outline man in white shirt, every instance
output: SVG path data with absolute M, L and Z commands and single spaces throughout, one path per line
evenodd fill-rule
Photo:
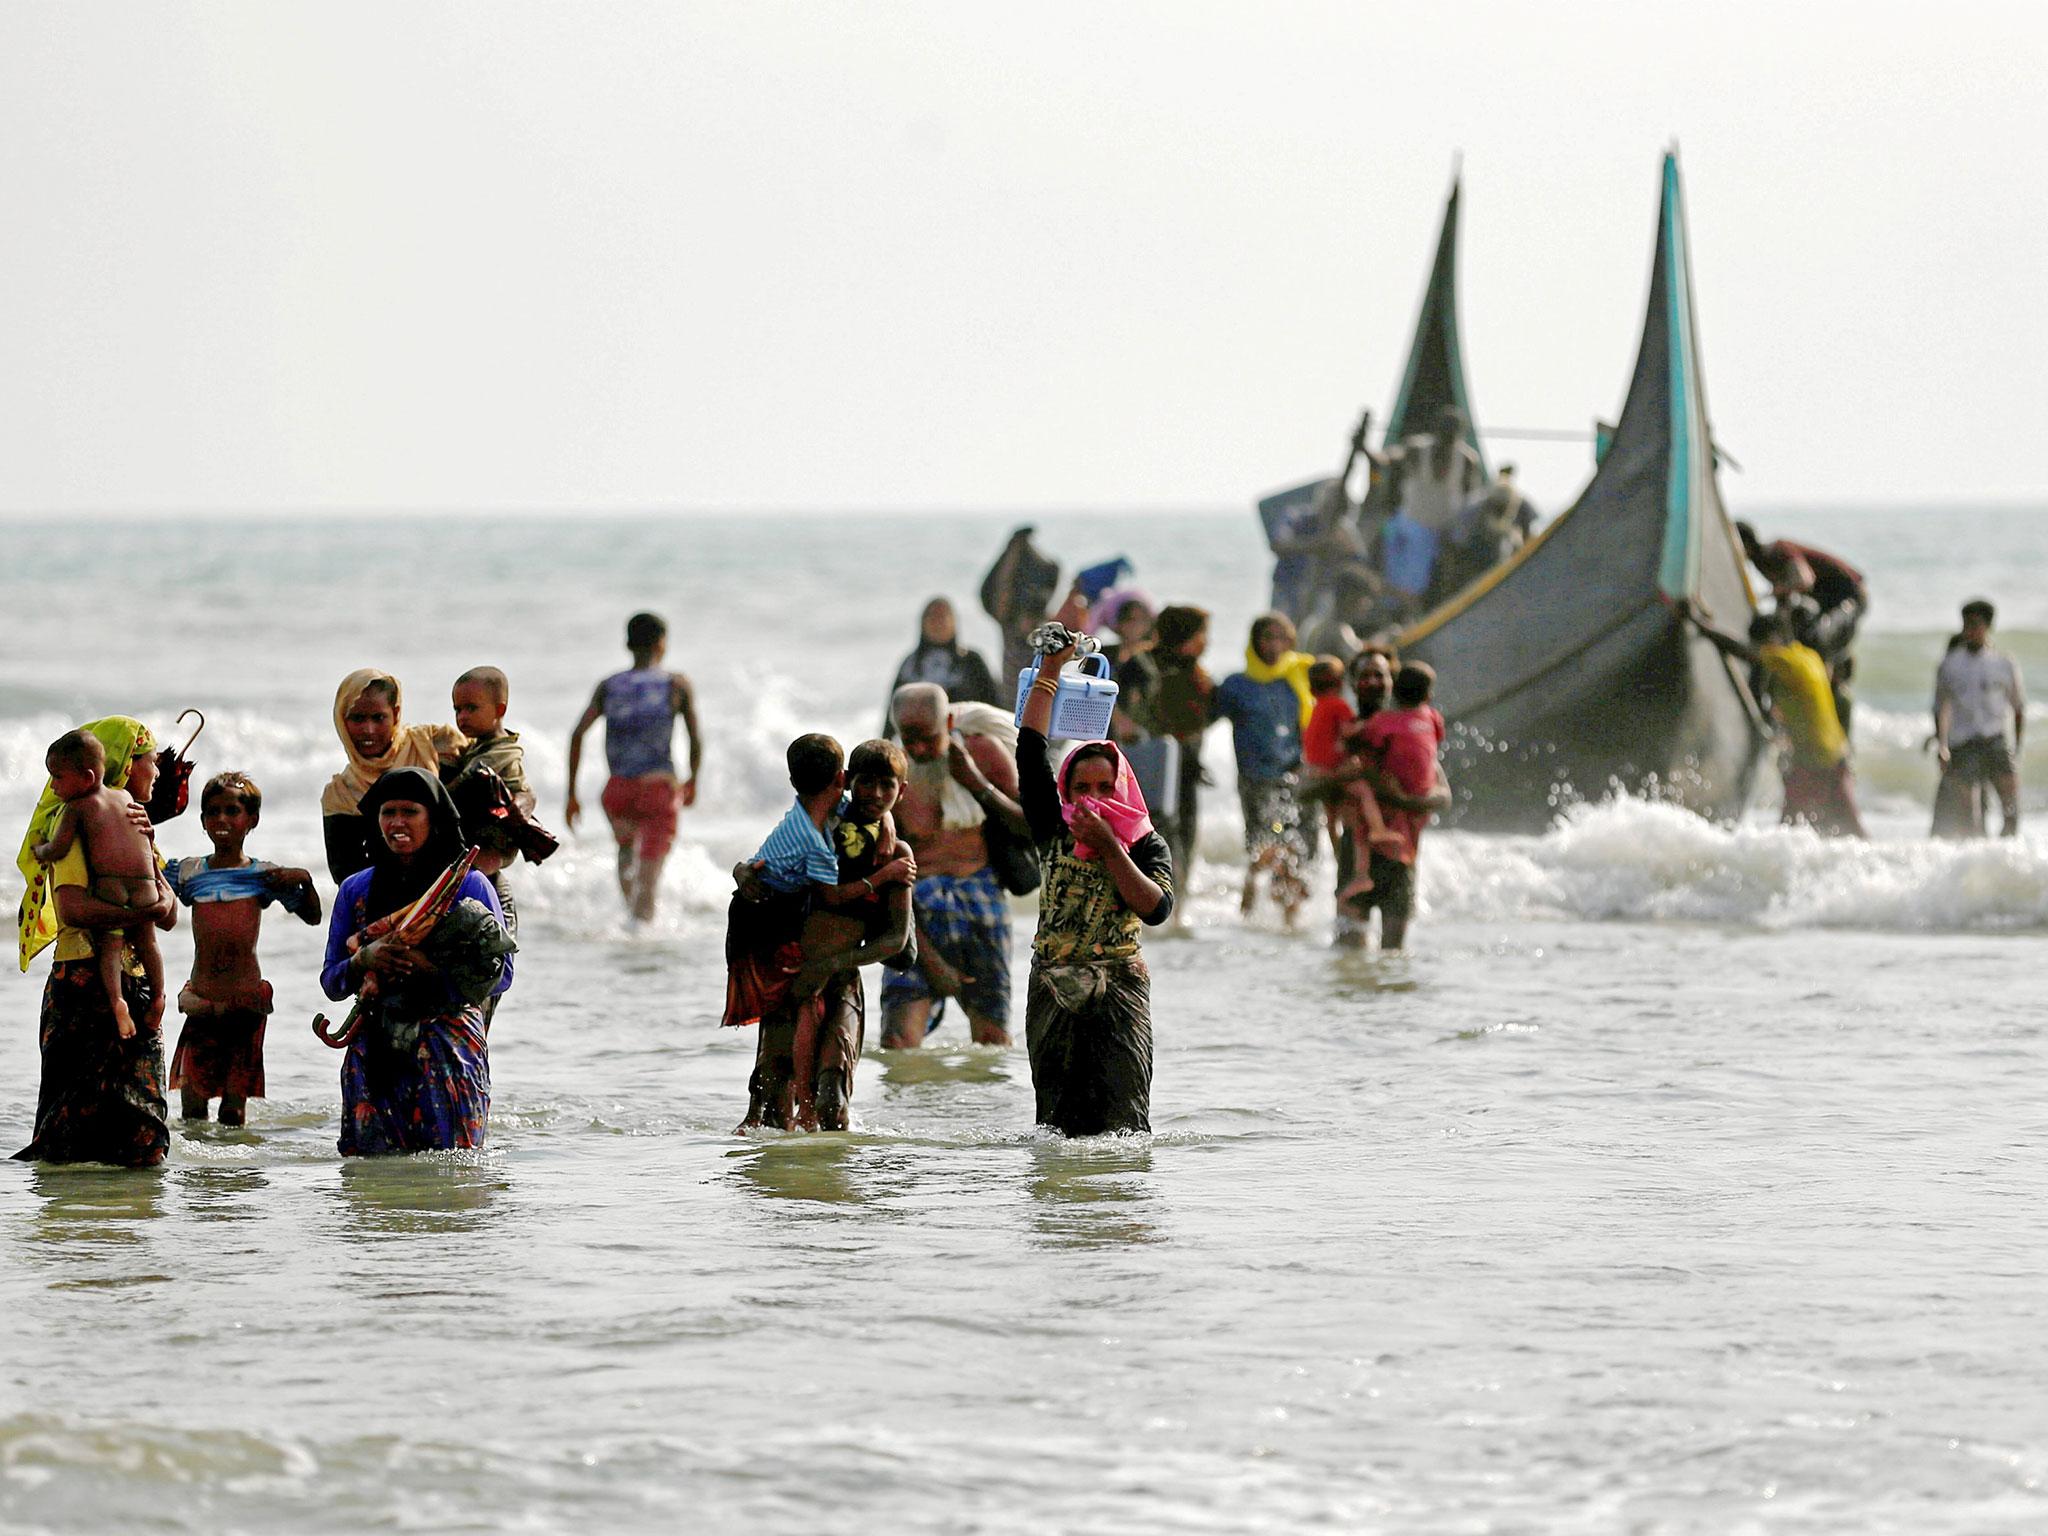
M 2003 814 L 2003 835 L 2012 836 L 2018 831 L 2019 807 L 2017 760 L 2023 738 L 2025 697 L 2018 663 L 1988 644 L 1995 611 L 1989 602 L 1978 598 L 1962 607 L 1962 633 L 1938 668 L 1935 693 L 1936 742 L 1945 780 L 1951 777 L 1973 797 L 1987 781 L 1997 793 Z M 2010 741 L 2005 727 L 2011 722 Z

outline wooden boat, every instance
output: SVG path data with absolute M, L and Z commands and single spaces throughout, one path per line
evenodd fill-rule
M 1469 828 L 1539 831 L 1574 799 L 1597 799 L 1616 789 L 1672 800 L 1718 819 L 1741 814 L 1767 736 L 1743 671 L 1699 634 L 1687 613 L 1697 607 L 1717 629 L 1740 636 L 1755 609 L 1741 548 L 1720 500 L 1702 379 L 1681 182 L 1675 153 L 1664 158 L 1648 306 L 1627 400 L 1611 444 L 1579 499 L 1507 560 L 1419 619 L 1398 637 L 1402 656 L 1437 669 L 1437 703 L 1452 728 L 1445 765 L 1457 800 L 1450 819 Z M 1455 194 L 1389 434 L 1425 429 L 1442 403 L 1467 405 L 1453 307 Z

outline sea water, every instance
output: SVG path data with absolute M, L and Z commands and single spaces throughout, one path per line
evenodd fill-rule
M 982 516 L 108 518 L 0 523 L 0 826 L 21 827 L 49 738 L 86 717 L 205 710 L 199 773 L 246 769 L 266 792 L 255 854 L 320 869 L 317 792 L 341 761 L 330 718 L 334 684 L 364 664 L 402 677 L 409 720 L 446 720 L 451 679 L 477 663 L 503 666 L 546 821 L 560 828 L 568 733 L 637 607 L 670 619 L 670 661 L 697 685 L 706 763 L 652 926 L 631 928 L 614 891 L 595 737 L 580 787 L 592 818 L 546 867 L 515 874 L 524 920 L 517 984 L 494 1026 L 491 1137 L 484 1151 L 344 1165 L 335 1153 L 338 1059 L 311 1036 L 320 935 L 273 911 L 262 949 L 278 998 L 266 1048 L 270 1090 L 243 1131 L 175 1123 L 169 1162 L 149 1173 L 0 1164 L 0 1527 L 40 1530 L 1734 1531 L 2018 1532 L 2048 1524 L 2044 1033 L 2037 993 L 2048 948 L 2048 841 L 1929 844 L 1928 680 L 1961 599 L 2000 602 L 2001 641 L 2048 679 L 2048 516 L 1906 509 L 1758 518 L 1860 562 L 1875 587 L 1855 731 L 1871 844 L 1829 843 L 1772 825 L 1770 783 L 1748 821 L 1719 828 L 1659 805 L 1593 798 L 1541 838 L 1429 834 L 1410 954 L 1333 950 L 1326 894 L 1296 933 L 1239 917 L 1228 736 L 1215 734 L 1189 937 L 1149 936 L 1159 1054 L 1151 1136 L 1063 1142 L 1035 1134 L 1022 1051 L 971 1047 L 956 1017 L 922 1051 L 868 1056 L 850 1135 L 734 1137 L 753 1040 L 718 1028 L 725 875 L 787 804 L 781 748 L 804 729 L 871 735 L 926 596 L 953 596 L 969 642 L 996 656 L 974 592 L 1013 520 Z M 1125 553 L 1152 594 L 1213 610 L 1212 671 L 1234 670 L 1267 564 L 1249 512 L 1039 517 L 1040 544 L 1070 568 Z M 0 1142 L 29 1139 L 42 963 L 0 988 Z M 192 814 L 161 829 L 169 854 L 205 849 Z M 174 978 L 190 960 L 182 929 L 164 945 Z

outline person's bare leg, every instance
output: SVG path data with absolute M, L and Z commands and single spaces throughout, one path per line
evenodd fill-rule
M 208 1118 L 208 1097 L 189 1088 L 181 1089 L 181 1114 L 184 1119 L 204 1121 Z M 227 1101 L 224 1096 L 222 1106 L 224 1119 L 226 1110 Z
M 1408 922 L 1407 915 L 1397 915 L 1382 908 L 1381 915 L 1382 926 L 1380 948 L 1384 951 L 1401 951 L 1405 944 L 1405 933 Z
M 1374 888 L 1370 873 L 1370 828 L 1360 796 L 1347 794 L 1341 808 L 1343 820 L 1351 835 L 1354 852 L 1352 880 L 1336 893 L 1336 899 L 1340 905 L 1370 892 Z M 1363 799 L 1370 803 L 1370 796 Z
M 218 1116 L 219 1123 L 224 1126 L 243 1126 L 246 1122 L 246 1097 L 224 1093 L 220 1097 Z
M 633 843 L 629 840 L 618 844 L 617 850 L 616 877 L 621 896 L 630 907 L 634 898 L 634 877 L 638 860 Z
M 979 1016 L 971 1010 L 965 1010 L 968 1016 L 971 1042 L 982 1045 L 1009 1046 L 1013 1043 L 1007 1028 L 1003 1025 Z
M 2016 836 L 2019 828 L 2020 812 L 2018 779 L 2016 774 L 2000 774 L 1992 781 L 2000 803 L 2003 819 L 2002 836 Z
M 927 997 L 884 1002 L 880 1049 L 914 1049 L 922 1045 L 927 1033 L 933 1004 Z
M 162 958 L 153 926 L 146 924 L 127 932 L 126 939 L 141 961 L 150 990 L 151 1000 L 145 1011 L 142 1023 L 153 1030 L 160 1026 L 167 1002 Z
M 132 1038 L 136 1032 L 135 1023 L 123 993 L 125 941 L 122 931 L 106 931 L 94 940 L 94 956 L 101 983 L 109 1001 L 118 1036 L 123 1039 Z
M 632 914 L 638 922 L 651 922 L 655 912 L 659 880 L 666 858 L 666 853 L 658 855 L 643 855 L 638 858 L 635 870 L 631 902 Z

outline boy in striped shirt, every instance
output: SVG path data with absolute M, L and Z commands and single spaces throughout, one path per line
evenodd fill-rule
M 805 959 L 804 924 L 810 913 L 873 902 L 882 886 L 909 886 L 915 879 L 915 862 L 905 853 L 871 872 L 844 881 L 833 835 L 851 807 L 841 747 L 832 737 L 811 733 L 792 742 L 785 755 L 796 800 L 750 860 L 734 869 L 737 891 L 729 908 L 727 939 L 728 982 L 725 1025 L 763 1024 L 747 1124 L 760 1124 L 764 1110 L 786 1125 L 811 1076 L 785 1057 L 799 1050 L 800 1014 L 816 994 L 816 985 L 798 986 Z M 854 950 L 836 960 L 835 971 L 860 962 L 865 956 Z M 885 803 L 881 808 L 886 842 L 894 841 Z

